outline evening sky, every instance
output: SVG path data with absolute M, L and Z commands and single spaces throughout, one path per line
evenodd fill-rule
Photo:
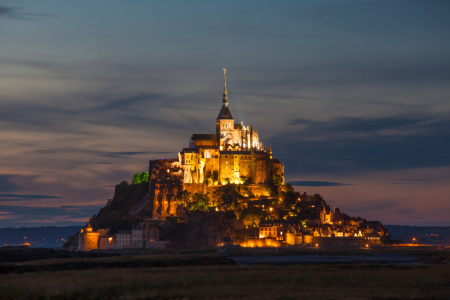
M 450 103 L 450 1 L 442 1 L 65 1 L 15 1 L 0 1 L 0 226 L 72 225 L 84 223 L 113 197 L 114 185 L 148 169 L 148 160 L 154 158 L 176 158 L 178 151 L 187 146 L 191 133 L 214 133 L 216 117 L 220 109 L 223 85 L 222 68 L 226 68 L 229 106 L 236 123 L 253 124 L 265 146 L 270 142 L 274 153 L 285 165 L 285 177 L 299 192 L 320 193 L 332 207 L 340 207 L 343 212 L 388 224 L 415 225 L 450 225 Z

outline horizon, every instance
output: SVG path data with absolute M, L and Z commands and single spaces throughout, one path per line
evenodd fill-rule
M 274 155 L 285 165 L 285 182 L 291 182 L 296 191 L 322 195 L 330 207 L 339 207 L 350 216 L 405 226 L 450 226 L 450 185 L 450 102 L 450 39 L 448 35 L 450 2 L 359 1 L 321 1 L 313 3 L 294 1 L 279 3 L 264 1 L 210 3 L 205 1 L 149 3 L 95 2 L 88 7 L 74 3 L 19 1 L 3 1 L 0 5 L 0 34 L 2 41 L 0 60 L 0 227 L 69 226 L 83 224 L 112 198 L 114 186 L 124 180 L 130 181 L 134 173 L 148 171 L 149 159 L 176 158 L 193 133 L 214 133 L 216 116 L 221 106 L 223 83 L 222 69 L 226 67 L 229 108 L 237 123 L 253 124 L 265 146 L 271 143 Z

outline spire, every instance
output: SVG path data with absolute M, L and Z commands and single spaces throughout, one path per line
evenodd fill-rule
M 233 119 L 233 118 L 230 111 L 228 107 L 228 102 L 226 86 L 226 69 L 222 69 L 224 70 L 224 87 L 223 94 L 222 107 L 216 120 L 225 119 Z
M 224 73 L 224 83 L 223 98 L 222 105 L 227 106 L 228 106 L 227 92 L 226 87 L 226 68 L 223 69 Z

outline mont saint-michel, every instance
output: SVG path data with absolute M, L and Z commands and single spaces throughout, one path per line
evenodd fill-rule
M 220 110 L 209 132 L 194 133 L 176 158 L 150 160 L 148 172 L 136 173 L 130 185 L 126 180 L 116 185 L 114 197 L 75 235 L 70 237 L 62 249 L 74 251 L 89 251 L 95 249 L 187 248 L 198 248 L 209 246 L 237 245 L 243 247 L 282 247 L 308 245 L 312 246 L 327 245 L 360 245 L 368 247 L 374 244 L 388 244 L 392 242 L 389 231 L 378 221 L 369 221 L 361 217 L 350 217 L 339 207 L 334 207 L 318 194 L 309 195 L 295 191 L 290 184 L 285 182 L 283 163 L 274 155 L 270 141 L 267 146 L 259 138 L 258 131 L 253 125 L 235 121 L 227 93 L 226 72 L 224 68 L 224 85 Z

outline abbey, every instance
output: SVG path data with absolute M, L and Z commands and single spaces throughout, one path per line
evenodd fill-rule
M 235 122 L 229 107 L 226 83 L 226 71 L 224 68 L 224 85 L 221 109 L 215 121 L 215 133 L 209 133 L 193 134 L 190 139 L 188 148 L 183 148 L 178 155 L 178 159 L 162 160 L 150 160 L 149 176 L 150 196 L 153 200 L 153 217 L 161 217 L 174 215 L 176 208 L 173 202 L 174 197 L 181 191 L 206 194 L 212 191 L 214 187 L 229 184 L 243 184 L 253 186 L 284 185 L 284 166 L 277 158 L 273 158 L 270 142 L 267 148 L 260 142 L 258 132 L 251 124 L 248 126 Z
M 179 154 L 179 161 L 184 173 L 183 181 L 185 184 L 194 183 L 221 184 L 233 183 L 237 184 L 246 182 L 250 183 L 267 185 L 272 183 L 274 178 L 278 178 L 279 184 L 284 184 L 283 179 L 284 171 L 283 164 L 277 159 L 273 159 L 270 143 L 267 150 L 259 139 L 257 130 L 251 126 L 245 126 L 242 122 L 235 124 L 233 117 L 229 108 L 226 85 L 226 74 L 224 71 L 224 86 L 222 102 L 222 106 L 216 120 L 216 132 L 212 134 L 193 134 L 189 142 L 189 148 L 184 148 Z

